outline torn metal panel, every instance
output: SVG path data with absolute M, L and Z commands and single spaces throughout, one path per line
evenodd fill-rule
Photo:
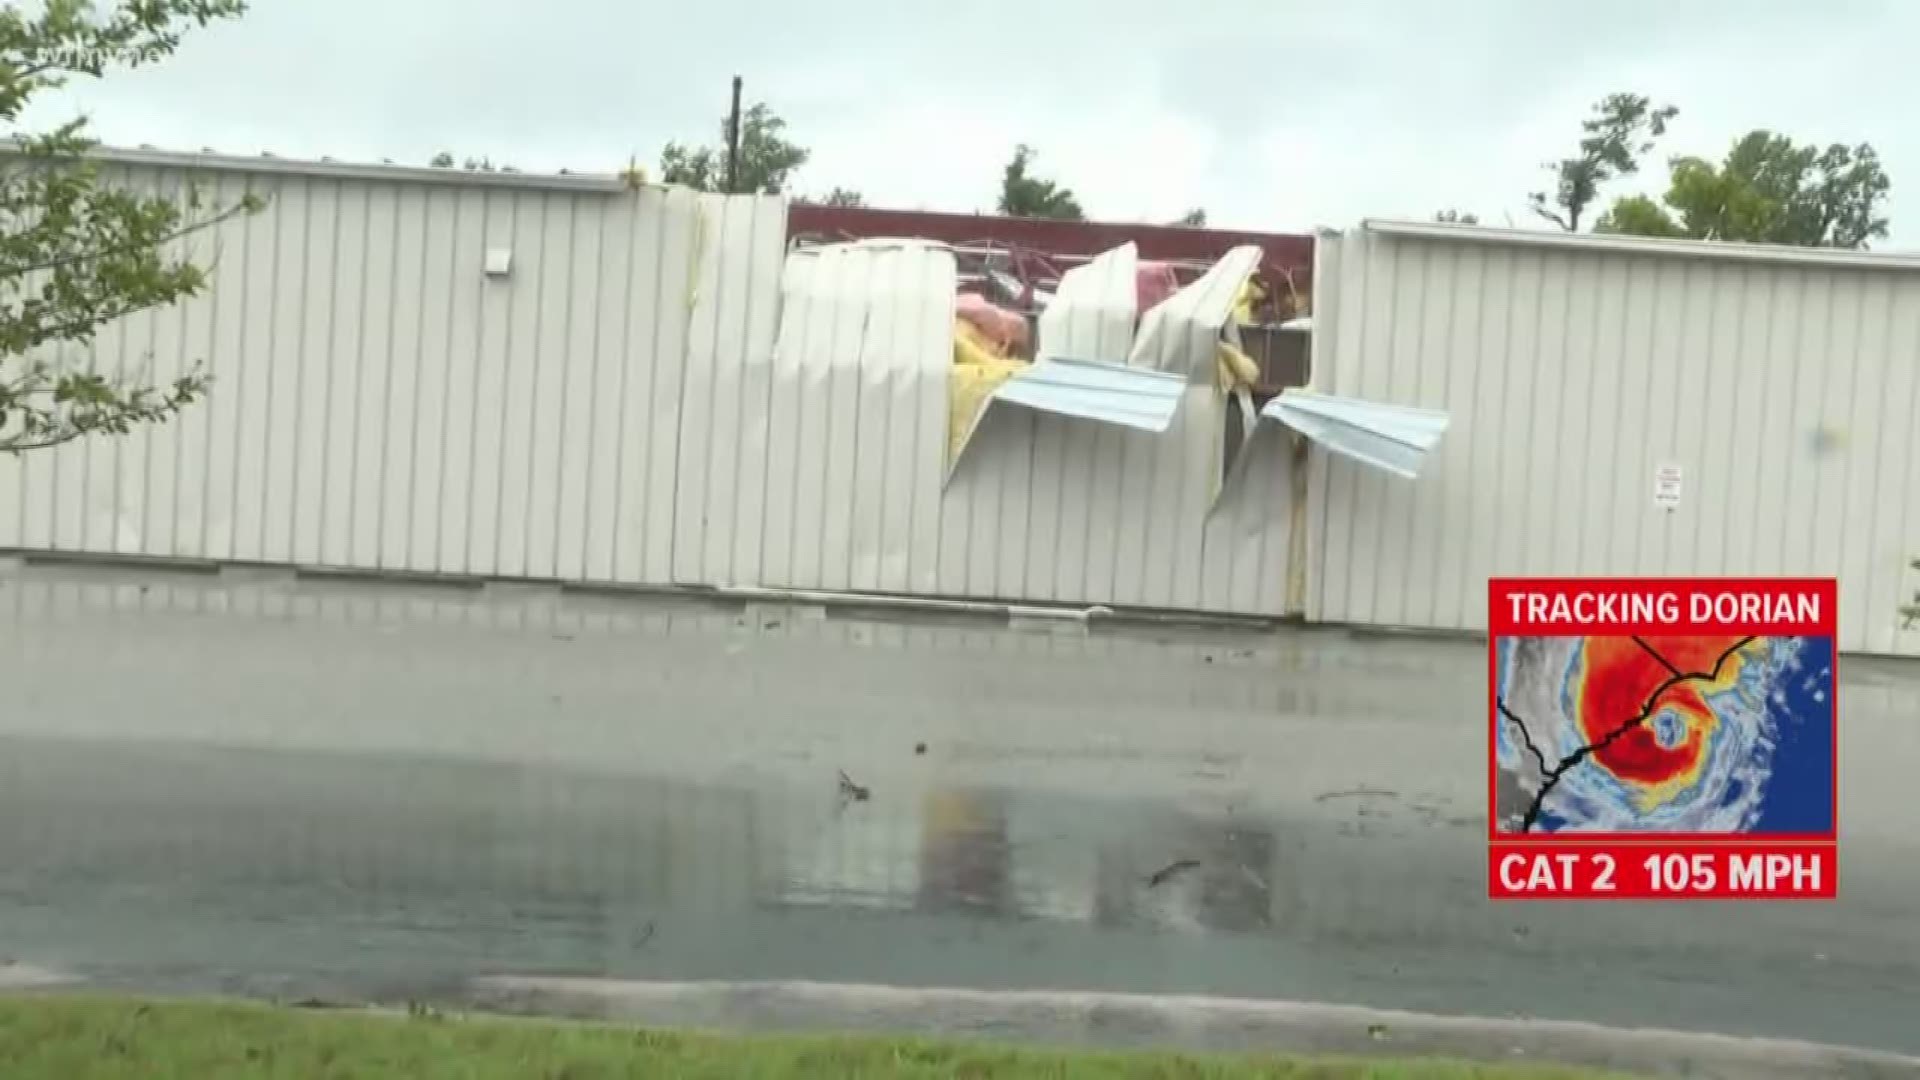
M 1127 353 L 1133 339 L 1137 291 L 1137 257 L 1135 245 L 1127 242 L 1062 275 L 1057 292 L 1039 318 L 1038 360 L 995 387 L 974 413 L 971 423 L 949 456 L 949 481 L 994 402 L 1005 401 L 1045 412 L 1115 424 L 1157 433 L 1165 431 L 1178 407 L 1182 380 L 1173 375 L 1128 367 L 1116 361 Z M 1069 357 L 1114 358 L 1114 363 Z
M 1121 426 L 1154 434 L 1164 434 L 1171 425 L 1187 388 L 1186 380 L 1175 374 L 1110 363 L 1056 357 L 1029 364 L 996 387 L 974 414 L 973 421 L 951 455 L 946 481 L 951 481 L 979 429 L 996 403 L 1020 405 L 1041 412 Z
M 899 239 L 801 249 L 787 259 L 778 350 L 764 395 L 772 402 L 762 468 L 769 474 L 760 521 L 768 542 L 753 573 L 733 578 L 735 583 L 829 591 L 920 592 L 932 588 L 938 524 L 938 496 L 954 346 L 956 268 L 953 253 L 942 245 Z M 688 412 L 687 427 L 705 422 L 705 413 Z
M 1229 324 L 1227 332 L 1216 346 L 1217 391 L 1234 401 L 1231 415 L 1240 427 L 1237 446 L 1214 490 L 1214 498 L 1216 502 L 1249 446 L 1259 418 L 1253 402 L 1252 392 L 1260 377 L 1260 368 L 1241 348 L 1237 324 Z M 1222 423 L 1226 422 L 1225 402 L 1222 402 Z
M 1260 415 L 1272 418 L 1329 450 L 1408 479 L 1415 478 L 1449 425 L 1449 416 L 1443 412 L 1333 396 L 1300 389 L 1288 389 L 1267 404 Z
M 1137 314 L 1137 250 L 1131 241 L 1104 253 L 1062 275 L 1055 295 L 1039 317 L 1039 339 L 1036 355 L 1043 358 L 1066 356 L 1118 360 L 1126 356 L 1132 345 Z
M 1228 327 L 1243 287 L 1260 265 L 1261 248 L 1249 245 L 1232 249 L 1199 278 L 1145 313 L 1128 360 L 1129 365 L 1173 372 L 1193 381 L 1212 380 L 1216 360 L 1216 347 L 1222 333 Z
M 1033 305 L 1043 309 L 1053 301 L 1055 294 L 1035 286 L 1031 286 L 1016 275 L 997 269 L 988 269 L 986 275 L 1006 296 L 1017 297 L 1030 292 Z
M 1186 381 L 1174 374 L 1114 364 L 1060 357 L 1038 361 L 1015 375 L 994 392 L 991 400 L 1017 404 L 1042 411 L 1125 426 L 1160 434 L 1168 429 L 1181 401 Z

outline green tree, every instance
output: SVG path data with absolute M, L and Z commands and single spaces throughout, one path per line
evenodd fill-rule
M 864 207 L 868 205 L 860 191 L 838 187 L 834 187 L 826 195 L 793 195 L 793 202 L 798 204 L 834 207 Z
M 102 178 L 82 118 L 40 135 L 16 133 L 0 176 L 0 451 L 15 452 L 52 446 L 95 432 L 124 433 L 139 424 L 164 421 L 203 394 L 207 381 L 198 366 L 160 386 L 132 372 L 98 372 L 69 358 L 89 344 L 101 327 L 130 313 L 171 304 L 199 293 L 206 286 L 206 271 L 174 253 L 177 239 L 263 205 L 253 196 L 224 207 L 208 206 L 193 189 L 176 199 L 141 195 Z M 121 0 L 103 12 L 85 0 L 44 0 L 33 15 L 12 4 L 0 8 L 0 119 L 14 123 L 36 94 L 63 86 L 72 76 L 100 77 L 110 68 L 139 66 L 171 55 L 185 31 L 244 13 L 245 0 Z
M 1617 199 L 1612 206 L 1595 224 L 1594 231 L 1602 233 L 1614 233 L 1653 237 L 1680 237 L 1682 233 L 1678 225 L 1658 201 L 1642 193 Z
M 1583 134 L 1576 155 L 1544 165 L 1554 176 L 1553 190 L 1530 193 L 1529 202 L 1535 213 L 1570 232 L 1578 232 L 1588 210 L 1596 201 L 1603 183 L 1638 172 L 1640 158 L 1650 151 L 1678 110 L 1672 106 L 1654 106 L 1648 96 L 1616 92 L 1595 104 L 1593 116 L 1582 122 Z
M 1207 226 L 1207 215 L 1204 208 L 1195 208 L 1188 211 L 1178 219 L 1171 223 L 1176 226 L 1193 227 L 1199 228 Z
M 1796 145 L 1790 138 L 1765 130 L 1755 130 L 1737 140 L 1719 165 L 1698 157 L 1676 157 L 1670 164 L 1669 187 L 1660 202 L 1644 195 L 1620 199 L 1596 224 L 1596 231 L 1651 236 L 1771 243 L 1813 247 L 1860 248 L 1887 235 L 1889 222 L 1882 212 L 1891 184 L 1872 145 Z
M 764 103 L 757 103 L 742 112 L 735 190 L 744 193 L 778 194 L 783 191 L 794 173 L 807 162 L 811 152 L 785 138 L 786 123 Z M 732 134 L 730 117 L 722 120 L 719 145 L 709 147 L 693 147 L 670 141 L 662 150 L 660 162 L 661 181 L 705 191 L 722 191 L 727 185 L 727 148 Z
M 487 157 L 474 158 L 469 156 L 461 161 L 459 167 L 466 171 L 499 172 L 511 173 L 519 171 L 511 166 L 497 166 Z M 450 169 L 455 167 L 455 157 L 450 151 L 440 151 L 429 162 L 429 167 Z M 563 169 L 560 173 L 568 172 Z
M 1036 156 L 1035 151 L 1027 144 L 1019 144 L 1004 170 L 998 209 L 1003 214 L 1015 217 L 1047 218 L 1078 221 L 1085 220 L 1084 213 L 1072 191 L 1051 181 L 1030 175 L 1029 168 Z
M 1456 209 L 1449 208 L 1440 210 L 1434 214 L 1434 221 L 1444 223 L 1479 224 L 1479 219 L 1476 215 L 1469 212 L 1463 212 Z

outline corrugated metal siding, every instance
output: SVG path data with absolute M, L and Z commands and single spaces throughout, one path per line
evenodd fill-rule
M 172 422 L 0 462 L 0 546 L 341 567 L 659 583 L 713 573 L 708 534 L 731 535 L 740 504 L 758 500 L 733 472 L 733 432 L 764 430 L 765 382 L 757 405 L 739 377 L 771 349 L 785 229 L 778 198 L 724 198 L 653 187 L 636 194 L 223 171 L 196 172 L 193 179 L 222 203 L 251 190 L 271 198 L 270 209 L 191 238 L 190 253 L 213 268 L 211 289 L 201 299 L 125 318 L 103 329 L 90 354 L 100 367 L 132 367 L 150 355 L 154 378 L 171 378 L 186 357 L 203 359 L 216 380 L 209 396 Z M 130 186 L 177 192 L 189 177 L 179 170 L 120 170 Z M 502 280 L 481 274 L 485 249 L 512 247 L 512 275 Z
M 789 521 L 786 544 L 769 543 L 762 584 L 792 588 L 891 592 L 1042 602 L 1101 603 L 1222 612 L 1280 614 L 1284 609 L 1288 490 L 1283 453 L 1260 455 L 1210 515 L 1208 499 L 1220 466 L 1223 417 L 1213 390 L 1191 385 L 1169 431 L 1156 435 L 999 405 L 989 410 L 943 494 L 955 273 L 951 254 L 937 247 L 872 244 L 829 247 L 790 258 L 780 346 L 773 379 L 781 428 L 772 460 L 791 477 L 767 502 L 767 522 Z
M 927 341 L 948 343 L 953 318 L 953 261 L 949 252 L 921 247 L 823 248 L 789 257 L 784 280 L 784 310 L 770 380 L 775 420 L 767 463 L 770 472 L 758 576 L 737 578 L 737 583 L 826 590 L 934 594 L 941 494 L 946 441 L 946 378 L 952 347 L 929 351 Z
M 1595 250 L 1394 236 L 1363 229 L 1322 240 L 1314 388 L 1365 399 L 1445 409 L 1454 419 L 1430 470 L 1411 484 L 1316 452 L 1311 466 L 1308 615 L 1315 620 L 1441 628 L 1485 628 L 1485 578 L 1503 574 L 1818 574 L 1841 580 L 1841 648 L 1872 652 L 1920 653 L 1920 635 L 1897 630 L 1899 598 L 1920 584 L 1905 566 L 1920 550 L 1920 432 L 1913 423 L 1920 362 L 1920 275 L 1907 271 L 1674 256 L 1653 249 Z M 1661 461 L 1684 466 L 1683 504 L 1670 514 L 1652 504 L 1653 472 Z M 1841 437 L 1829 453 L 1815 449 L 1822 431 Z
M 215 269 L 205 297 L 110 324 L 92 347 L 93 363 L 119 369 L 152 354 L 154 378 L 171 378 L 184 358 L 203 358 L 216 380 L 210 396 L 170 423 L 0 460 L 0 547 L 350 568 L 641 584 L 755 585 L 1281 614 L 1288 529 L 1286 462 L 1278 451 L 1253 464 L 1209 515 L 1222 423 L 1212 391 L 1192 386 L 1171 430 L 1156 436 L 999 408 L 943 494 L 954 275 L 950 254 L 787 255 L 780 199 L 473 182 L 462 176 L 304 175 L 283 163 L 253 174 L 228 165 L 191 174 L 219 202 L 253 191 L 271 197 L 270 209 L 193 238 L 192 256 Z M 189 174 L 144 163 L 119 172 L 135 188 L 178 192 Z M 487 249 L 511 248 L 510 276 L 482 274 Z
M 1260 443 L 1211 512 L 1209 498 L 1221 469 L 1224 416 L 1221 400 L 1210 387 L 1190 385 L 1168 432 L 1153 434 L 1013 409 L 991 409 L 942 503 L 939 592 L 955 595 L 1013 597 L 1218 612 L 1278 615 L 1284 613 L 1289 519 L 1288 459 L 1280 439 Z

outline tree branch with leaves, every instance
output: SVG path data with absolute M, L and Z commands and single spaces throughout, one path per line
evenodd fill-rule
M 1787 137 L 1760 128 L 1739 138 L 1719 164 L 1695 156 L 1677 157 L 1670 164 L 1668 189 L 1659 201 L 1644 195 L 1621 198 L 1595 225 L 1595 231 L 1637 235 L 1855 249 L 1888 235 L 1889 220 L 1882 212 L 1891 184 L 1872 145 L 1799 145 Z
M 185 374 L 157 386 L 133 371 L 100 372 L 72 360 L 106 325 L 133 313 L 177 303 L 206 288 L 206 270 L 173 253 L 185 238 L 263 205 L 252 195 L 225 207 L 209 206 L 193 188 L 177 199 L 146 195 L 104 181 L 83 121 L 76 119 L 40 136 L 15 133 L 0 165 L 0 451 L 16 453 L 58 445 L 94 433 L 126 433 L 139 424 L 164 422 L 203 394 L 209 381 L 197 364 Z M 111 67 L 137 67 L 172 54 L 186 30 L 243 14 L 245 0 L 123 0 L 103 12 L 84 0 L 47 0 L 34 17 L 11 5 L 0 11 L 0 118 L 12 124 L 36 94 L 61 87 L 73 76 L 99 77 Z
M 1654 106 L 1648 96 L 1618 92 L 1594 104 L 1594 115 L 1581 123 L 1584 134 L 1574 156 L 1544 165 L 1554 176 L 1553 190 L 1530 193 L 1529 204 L 1536 214 L 1569 232 L 1578 232 L 1585 214 L 1598 198 L 1602 184 L 1638 172 L 1640 158 L 1647 154 L 1678 112 L 1676 106 Z
M 1021 143 L 1004 169 L 998 207 L 1000 213 L 1014 217 L 1045 218 L 1078 221 L 1086 219 L 1084 213 L 1071 189 L 1031 174 L 1030 168 L 1037 155 L 1030 146 Z
M 836 186 L 823 196 L 794 196 L 793 201 L 798 204 L 823 206 L 837 208 L 864 208 L 868 205 L 863 194 L 857 190 Z
M 737 193 L 778 194 L 785 190 L 793 174 L 807 162 L 811 152 L 785 138 L 786 123 L 764 102 L 754 104 L 742 112 L 733 186 Z M 661 181 L 702 191 L 719 192 L 727 189 L 727 148 L 732 140 L 732 121 L 730 117 L 722 119 L 719 144 L 700 148 L 670 141 L 663 149 L 660 160 Z

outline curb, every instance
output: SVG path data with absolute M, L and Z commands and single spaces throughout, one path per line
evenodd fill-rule
M 1620 1029 L 1582 1022 L 1455 1017 L 1337 1005 L 1221 998 L 1088 992 L 958 990 L 799 982 L 649 982 L 504 976 L 478 979 L 468 985 L 470 1001 L 489 1011 L 550 1014 L 681 1027 L 874 1031 L 1117 1047 L 1169 1046 L 1198 1051 L 1280 1051 L 1312 1055 L 1427 1056 L 1490 1062 L 1554 1062 L 1653 1077 L 1687 1077 L 1699 1080 L 1805 1080 L 1810 1077 L 1885 1080 L 1920 1077 L 1920 1058 L 1804 1042 L 1644 1029 Z
M 1302 625 L 1298 616 L 1243 614 L 1151 608 L 1115 608 L 1105 605 L 1056 604 L 849 591 L 832 591 L 733 585 L 688 585 L 559 580 L 544 578 L 497 578 L 463 574 L 212 560 L 183 557 L 0 548 L 0 575 L 14 574 L 28 567 L 96 568 L 210 575 L 233 584 L 293 585 L 307 581 L 445 588 L 508 597 L 583 595 L 686 600 L 723 604 L 760 604 L 823 608 L 838 611 L 977 618 L 1004 622 L 1010 629 L 1049 632 L 1084 633 L 1090 624 L 1261 632 Z

